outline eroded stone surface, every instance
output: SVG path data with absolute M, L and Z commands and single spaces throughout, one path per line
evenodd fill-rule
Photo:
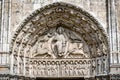
M 106 68 L 108 63 L 107 62 L 108 51 L 109 51 L 107 39 L 106 35 L 102 27 L 98 22 L 98 21 L 93 18 L 90 14 L 79 8 L 70 4 L 68 4 L 61 2 L 62 3 L 57 3 L 51 4 L 37 10 L 25 19 L 23 23 L 19 26 L 13 38 L 12 44 L 11 51 L 10 51 L 13 57 L 13 67 L 11 71 L 14 74 L 18 74 L 22 75 L 25 74 L 29 76 L 38 77 L 38 76 L 51 77 L 64 77 L 65 75 L 69 77 L 76 77 L 80 76 L 89 77 L 95 76 L 96 73 L 95 65 L 98 65 L 97 68 L 98 69 L 97 73 L 100 74 L 106 74 L 106 70 L 102 70 L 101 66 L 100 65 L 104 65 L 104 68 Z M 74 63 L 69 65 L 69 61 L 73 61 L 73 62 L 78 59 L 82 61 L 82 62 L 81 66 L 86 67 L 88 67 L 88 69 L 79 69 L 79 73 L 75 67 L 79 67 L 79 60 L 76 64 Z M 62 64 L 59 63 L 63 60 L 63 67 L 65 67 L 65 70 L 73 72 L 72 74 L 63 72 L 61 69 L 59 71 L 61 72 L 55 72 L 59 70 L 57 68 L 61 68 Z M 52 64 L 55 68 L 50 67 L 50 72 L 46 73 L 47 69 L 49 69 L 44 66 L 48 66 L 50 65 L 45 65 L 51 58 L 50 66 Z M 91 63 L 84 65 L 84 60 L 86 63 L 88 59 Z M 39 63 L 35 60 L 45 63 L 45 64 L 37 65 Z M 75 70 L 70 70 L 69 68 L 75 68 Z M 68 64 L 65 64 L 67 59 L 68 59 Z M 42 67 L 42 73 L 40 68 L 40 70 L 39 69 L 39 67 Z M 24 68 L 24 72 L 23 73 L 22 68 Z M 97 61 L 93 61 L 95 60 L 93 59 L 97 59 Z M 34 65 L 29 63 L 34 63 Z M 95 68 L 93 68 L 89 67 L 91 66 Z M 37 71 L 41 71 L 39 73 Z M 27 61 L 25 60 L 30 59 Z M 92 70 L 93 72 L 89 71 Z M 94 66 L 93 64 L 95 62 Z M 59 73 L 62 72 L 64 73 Z
M 119 6 L 120 0 L 11 0 L 2 0 L 0 3 L 0 40 L 0 52 L 2 52 L 0 56 L 1 60 L 0 63 L 5 65 L 6 70 L 10 68 L 7 66 L 9 64 L 8 59 L 4 53 L 9 52 L 10 48 L 11 58 L 10 56 L 11 62 L 11 74 L 15 74 L 23 76 L 23 75 L 35 77 L 43 76 L 56 77 L 63 77 L 64 75 L 68 76 L 81 76 L 85 77 L 85 71 L 89 72 L 89 70 L 81 69 L 76 70 L 79 64 L 84 67 L 88 67 L 86 58 L 90 59 L 90 66 L 89 68 L 92 72 L 88 76 L 94 76 L 97 74 L 101 75 L 104 74 L 109 73 L 109 70 L 107 70 L 109 66 L 107 61 L 110 59 L 111 67 L 110 65 L 110 74 L 119 74 L 120 71 L 118 63 L 120 62 L 119 45 L 120 41 L 119 36 L 120 29 L 119 28 L 120 19 L 119 21 Z M 56 62 L 61 63 L 62 59 L 64 64 L 63 67 L 65 67 L 62 75 L 57 68 L 61 68 L 61 64 L 59 66 Z M 41 68 L 48 69 L 44 66 L 50 67 L 50 72 L 43 74 Z M 49 65 L 47 63 L 47 60 L 52 59 Z M 73 63 L 71 66 L 69 59 L 72 59 Z M 52 70 L 57 74 L 51 74 Z M 68 73 L 64 74 L 64 71 L 68 71 Z M 61 2 L 57 3 L 52 4 L 54 2 Z M 81 60 L 79 59 L 84 58 L 85 60 Z M 14 34 L 13 38 L 10 36 Z M 81 64 L 81 62 L 87 64 Z M 67 58 L 68 60 L 68 66 L 67 63 Z M 48 66 L 53 66 L 53 68 Z M 75 70 L 72 69 L 75 67 Z M 45 7 L 45 5 L 49 5 Z M 52 34 L 51 36 L 51 32 L 53 32 Z M 46 58 L 46 60 L 42 59 Z M 77 61 L 77 63 L 73 61 Z M 71 4 L 64 4 L 69 3 Z M 79 60 L 75 59 L 78 58 Z M 42 64 L 45 63 L 46 65 Z M 80 72 L 80 74 L 77 73 Z M 5 76 L 7 75 L 2 75 Z

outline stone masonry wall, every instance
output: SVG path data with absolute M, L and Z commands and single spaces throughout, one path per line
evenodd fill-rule
M 106 31 L 107 31 L 106 18 L 106 0 L 1 0 L 0 3 L 1 12 L 0 10 L 1 17 L 0 24 L 1 26 L 0 31 L 1 29 L 0 36 L 0 52 L 9 52 L 9 47 L 10 41 L 16 29 L 23 20 L 34 11 L 39 8 L 52 3 L 57 2 L 64 2 L 72 4 L 82 8 L 87 11 L 97 19 L 103 26 Z
M 82 8 L 88 12 L 96 18 L 103 26 L 103 27 L 107 33 L 107 30 L 109 33 L 108 32 L 110 43 L 110 47 L 112 43 L 113 50 L 112 48 L 113 51 L 111 55 L 111 62 L 116 64 L 119 63 L 120 63 L 120 0 L 0 0 L 0 52 L 9 52 L 9 48 L 10 40 L 12 39 L 12 35 L 13 35 L 16 29 L 23 20 L 34 11 L 37 9 L 49 4 L 51 4 L 55 2 L 64 2 L 72 4 Z M 113 7 L 111 13 L 107 13 L 108 10 L 107 5 L 110 1 L 113 2 L 111 1 L 115 2 L 115 6 L 114 8 L 114 3 L 112 3 Z M 109 14 L 112 21 L 109 27 L 111 26 L 111 30 L 108 30 L 109 29 L 108 26 L 109 23 L 107 23 L 108 14 Z M 116 68 L 113 68 L 113 71 L 115 71 Z M 115 11 L 114 9 L 115 7 Z
M 18 25 L 23 21 L 24 18 L 25 20 L 25 16 L 26 17 L 32 12 L 39 8 L 52 3 L 57 2 L 64 2 L 72 4 L 80 7 L 87 11 L 91 14 L 97 19 L 98 19 L 98 21 L 102 24 L 105 29 L 107 28 L 106 25 L 106 1 L 104 0 L 12 0 L 12 6 L 11 10 L 12 8 L 11 19 L 11 30 L 12 34 L 13 32 L 17 26 Z

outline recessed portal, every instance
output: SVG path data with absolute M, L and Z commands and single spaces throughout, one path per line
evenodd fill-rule
M 104 70 L 98 71 L 101 69 L 101 65 L 105 66 L 102 68 L 106 68 L 108 63 L 107 61 L 108 55 L 107 57 L 108 49 L 109 49 L 106 35 L 103 30 L 102 31 L 100 24 L 93 17 L 83 10 L 79 8 L 69 4 L 63 3 L 54 3 L 42 8 L 37 10 L 29 16 L 23 22 L 17 29 L 13 38 L 11 42 L 10 53 L 13 54 L 9 56 L 11 56 L 11 69 L 10 69 L 13 74 L 18 74 L 17 76 L 21 75 L 22 76 L 27 75 L 24 77 L 30 77 L 31 79 L 31 76 L 37 80 L 86 80 L 83 78 L 78 78 L 81 77 L 88 77 L 88 78 L 97 76 L 94 74 L 98 74 L 100 73 L 106 75 L 105 73 L 109 70 Z M 42 78 L 35 78 L 37 77 L 44 77 Z
M 36 80 L 86 80 L 83 78 L 36 78 Z

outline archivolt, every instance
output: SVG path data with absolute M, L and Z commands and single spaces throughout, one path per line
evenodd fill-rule
M 53 27 L 55 27 L 58 25 L 63 25 L 67 28 L 73 31 L 74 31 L 80 35 L 89 47 L 91 52 L 91 56 L 94 57 L 98 56 L 105 55 L 107 54 L 109 49 L 108 48 L 108 42 L 107 37 L 103 28 L 96 19 L 89 14 L 89 13 L 78 7 L 74 6 L 70 4 L 59 2 L 61 3 L 57 2 L 59 3 L 54 3 L 41 8 L 35 11 L 25 19 L 22 23 L 17 29 L 15 33 L 11 42 L 10 53 L 14 55 L 15 56 L 20 56 L 29 57 L 28 54 L 33 45 L 34 45 L 41 34 L 46 31 Z

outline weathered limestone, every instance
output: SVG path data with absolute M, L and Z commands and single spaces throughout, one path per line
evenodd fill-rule
M 8 13 L 10 13 L 9 9 L 10 11 L 10 6 L 9 2 L 8 2 L 4 0 L 2 0 L 1 2 L 0 0 L 1 7 L 0 5 L 1 11 L 0 10 L 1 15 L 0 13 L 1 18 L 0 23 L 0 52 L 9 52 L 9 45 L 10 41 L 9 43 L 10 36 L 9 34 L 10 32 L 10 28 L 9 24 L 10 26 L 9 19 L 10 14 Z
M 23 23 L 16 29 L 16 33 L 14 34 L 13 39 L 10 50 L 11 56 L 11 61 L 13 61 L 11 65 L 11 74 L 15 75 L 15 74 L 23 76 L 40 77 L 44 76 L 45 77 L 66 77 L 63 75 L 65 75 L 69 77 L 91 77 L 95 77 L 96 75 L 100 75 L 100 76 L 108 74 L 109 70 L 107 70 L 108 60 L 108 53 L 109 51 L 107 39 L 106 35 L 102 27 L 97 20 L 88 13 L 80 8 L 74 6 L 70 4 L 62 3 L 54 3 L 46 6 L 37 10 L 25 19 Z M 78 69 L 80 64 L 81 64 L 82 68 L 86 67 L 89 69 Z M 59 70 L 57 69 L 65 67 L 65 70 L 60 69 L 60 73 Z M 38 62 L 35 61 L 38 60 L 41 62 L 38 66 Z M 49 59 L 53 60 L 49 63 Z M 76 59 L 80 60 L 81 59 L 80 63 Z M 49 66 L 52 66 L 49 71 Z M 67 71 L 69 73 L 67 73 L 63 71 Z M 73 62 L 70 64 L 71 60 Z M 67 60 L 68 58 L 68 62 L 67 64 Z M 87 59 L 89 59 L 88 63 Z M 48 63 L 47 65 L 45 64 Z
M 119 20 L 118 16 L 115 16 L 119 13 L 117 13 L 117 9 L 116 8 L 118 7 L 114 6 L 117 4 L 115 0 L 110 0 L 112 1 L 108 1 L 108 25 L 109 29 L 108 29 L 110 44 L 110 66 L 111 64 L 110 69 L 110 74 L 112 75 L 116 75 L 120 74 L 120 69 L 119 68 L 120 64 L 119 66 L 120 60 L 119 58 L 120 54 L 119 49 L 120 51 L 119 45 L 120 47 L 119 38 L 119 28 L 117 27 L 119 27 L 118 23 L 119 25 L 118 20 Z
M 43 61 L 41 59 L 45 58 L 47 59 L 42 62 L 49 60 L 48 58 L 54 59 L 53 62 L 59 57 L 59 59 L 61 59 L 72 58 L 74 61 L 74 58 L 89 58 L 91 63 L 90 79 L 93 80 L 94 78 L 92 77 L 96 76 L 96 79 L 103 80 L 108 80 L 107 77 L 109 77 L 111 79 L 119 79 L 120 69 L 120 64 L 119 66 L 120 60 L 120 17 L 119 19 L 120 13 L 120 0 L 1 0 L 0 3 L 0 57 L 1 71 L 6 69 L 5 76 L 4 74 L 0 75 L 5 77 L 1 78 L 1 79 L 5 79 L 9 78 L 8 76 L 12 79 L 26 79 L 31 80 L 30 76 L 34 77 L 38 77 L 35 75 L 33 75 L 33 72 L 37 71 L 39 67 L 43 66 L 44 65 L 39 66 L 39 61 Z M 63 2 L 72 4 L 78 7 L 76 7 L 69 5 L 62 4 L 62 9 L 60 5 L 58 8 L 50 8 L 50 6 L 46 6 L 46 8 L 43 6 L 48 5 L 53 3 L 55 2 Z M 11 68 L 11 75 L 8 75 L 9 67 L 12 67 Z M 11 53 L 10 57 L 11 61 L 9 63 L 9 53 L 9 48 Z M 61 69 L 61 65 L 53 65 L 56 69 L 56 66 Z M 59 72 L 55 72 L 57 76 L 61 76 Z M 68 63 L 67 67 L 69 67 L 73 66 Z M 57 27 L 59 27 L 62 26 L 62 29 L 57 29 Z M 38 57 L 40 58 L 37 62 L 35 61 Z M 68 69 L 68 72 L 73 71 Z M 109 76 L 106 76 L 106 74 L 110 74 Z M 61 32 L 62 30 L 62 34 L 58 34 Z M 51 36 L 51 32 L 55 32 L 52 34 Z M 76 37 L 70 37 L 70 35 Z M 38 67 L 34 67 L 36 66 L 37 63 Z M 67 47 L 69 46 L 67 45 L 71 46 L 73 47 Z M 73 43 L 73 42 L 77 42 L 78 43 Z M 68 61 L 64 61 L 65 63 Z M 11 65 L 9 66 L 9 64 L 13 64 Z M 48 68 L 42 67 L 46 69 Z M 78 8 L 81 7 L 82 9 Z M 79 71 L 82 72 L 82 70 Z M 71 34 L 68 33 L 73 33 Z M 108 33 L 106 34 L 103 33 Z M 12 35 L 15 34 L 14 36 Z M 83 47 L 80 46 L 85 46 Z M 88 55 L 85 54 L 90 54 Z M 32 58 L 37 58 L 35 59 Z M 3 67 L 4 64 L 4 69 Z M 51 75 L 52 76 L 55 74 Z

